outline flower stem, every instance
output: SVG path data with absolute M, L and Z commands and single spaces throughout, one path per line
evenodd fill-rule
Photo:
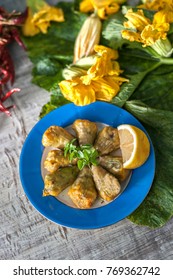
M 161 60 L 159 62 L 153 65 L 154 66 L 150 68 L 146 71 L 146 75 L 156 69 L 163 64 Z
M 164 58 L 160 58 L 160 63 L 163 64 L 169 65 L 173 65 L 173 58 L 166 58 L 162 57 Z

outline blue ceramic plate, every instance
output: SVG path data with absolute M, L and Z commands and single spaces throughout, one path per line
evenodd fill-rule
M 44 149 L 41 142 L 43 134 L 48 127 L 52 125 L 56 125 L 64 127 L 68 126 L 73 123 L 76 119 L 87 119 L 91 121 L 103 123 L 115 127 L 121 124 L 130 124 L 136 126 L 141 129 L 147 134 L 146 130 L 144 128 L 136 118 L 126 111 L 113 105 L 103 102 L 96 102 L 86 106 L 80 107 L 70 104 L 60 107 L 47 115 L 36 124 L 29 134 L 24 144 L 20 158 L 20 177 L 25 192 L 32 205 L 44 216 L 48 219 L 58 224 L 69 227 L 81 229 L 91 229 L 104 227 L 116 223 L 129 215 L 140 205 L 148 193 L 153 181 L 155 170 L 155 158 L 153 146 L 150 139 L 151 149 L 149 158 L 142 166 L 134 170 L 127 187 L 119 197 L 110 203 L 102 207 L 86 210 L 82 210 L 70 207 L 57 200 L 56 198 L 50 196 L 46 197 L 42 197 L 44 185 L 41 173 L 41 161 L 43 150 Z

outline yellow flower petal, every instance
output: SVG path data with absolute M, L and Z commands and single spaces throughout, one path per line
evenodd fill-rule
M 50 22 L 43 19 L 42 20 L 40 19 L 39 21 L 35 23 L 35 26 L 39 28 L 40 31 L 44 34 L 48 33 L 47 32 L 48 27 L 50 26 Z
M 72 80 L 65 80 L 60 82 L 59 85 L 62 92 L 62 93 L 66 99 L 72 102 L 76 105 L 81 106 L 87 105 L 91 103 L 96 101 L 95 92 L 91 86 L 87 86 L 82 84 L 81 80 L 77 77 Z
M 108 15 L 115 13 L 119 10 L 120 7 L 121 6 L 119 5 L 126 1 L 124 0 L 101 0 L 103 1 L 97 0 L 83 0 L 80 4 L 79 8 L 81 12 L 85 12 L 86 13 L 91 12 L 95 10 L 97 11 L 98 16 L 102 19 L 106 19 Z
M 94 4 L 92 5 L 98 9 L 104 8 L 110 5 L 119 4 L 121 4 L 125 2 L 125 0 L 101 0 L 103 1 L 97 0 L 91 0 L 91 3 Z
M 80 2 L 79 10 L 84 13 L 88 13 L 89 12 L 94 11 L 94 9 L 93 5 L 90 0 L 82 0 L 84 1 Z
M 49 6 L 49 8 L 46 15 L 45 19 L 49 21 L 63 22 L 64 20 L 64 15 L 62 9 Z
M 91 85 L 95 91 L 96 95 L 96 99 L 99 100 L 107 101 L 111 101 L 113 97 L 117 95 L 120 89 L 120 84 L 121 86 L 122 82 L 127 82 L 128 80 L 124 78 L 122 78 L 111 76 L 107 76 L 103 78 L 99 78 L 97 79 L 92 81 Z
M 39 11 L 33 15 L 33 22 L 36 22 L 48 12 L 49 8 L 49 7 L 47 4 L 45 5 L 42 7 L 41 7 Z
M 172 10 L 167 8 L 159 11 L 154 15 L 153 24 L 157 25 L 161 25 L 166 23 L 169 24 L 167 23 L 172 23 L 173 21 L 173 8 Z M 166 31 L 170 30 L 168 29 L 169 30 L 164 30 Z
M 40 10 L 36 13 L 34 15 L 29 7 L 29 11 L 28 16 L 22 29 L 25 36 L 33 36 L 39 33 L 39 32 L 46 33 L 47 33 L 47 30 L 50 25 L 50 21 L 55 21 L 60 22 L 64 21 L 64 17 L 62 9 L 57 8 L 49 6 L 50 5 L 44 4 L 46 5 L 41 6 Z
M 172 0 L 145 0 L 145 3 L 139 6 L 138 7 L 138 8 L 142 8 L 150 10 L 154 10 L 155 11 L 163 9 L 167 6 L 169 6 L 171 8 L 173 5 L 173 4 Z
M 117 83 L 113 83 L 111 79 L 111 83 L 106 77 L 103 78 L 99 78 L 96 80 L 92 81 L 92 84 L 91 84 L 94 90 L 96 95 L 96 99 L 99 100 L 107 101 L 111 101 L 114 96 L 118 93 L 119 89 L 120 89 L 118 84 Z
M 100 8 L 102 9 L 98 9 L 97 12 L 97 13 L 100 19 L 106 19 L 107 17 L 106 18 L 106 13 L 105 8 Z
M 141 37 L 143 41 L 145 47 L 146 46 L 150 46 L 154 44 L 158 39 L 166 39 L 167 34 L 164 32 L 160 32 L 156 29 L 155 29 L 153 25 L 149 25 L 145 27 L 141 34 Z
M 141 38 L 140 33 L 134 32 L 135 31 L 126 30 L 122 30 L 121 33 L 123 38 L 128 40 L 132 42 L 137 41 L 137 42 L 141 42 Z
M 136 11 L 138 12 L 133 12 L 132 8 L 131 10 L 130 8 L 127 13 L 126 12 L 125 17 L 130 21 L 125 22 L 124 25 L 127 28 L 134 28 L 139 31 L 142 32 L 142 31 L 145 27 L 147 25 L 151 23 L 149 19 L 145 17 L 143 11 L 141 10 Z
M 28 8 L 28 15 L 24 25 L 22 27 L 22 31 L 25 36 L 33 36 L 39 33 L 40 31 L 38 27 L 36 26 L 35 25 L 32 20 L 33 18 L 32 12 L 30 8 Z
M 105 9 L 106 9 L 106 14 L 109 15 L 113 14 L 118 12 L 120 8 L 119 4 L 118 4 L 116 2 L 112 3 L 109 7 L 108 5 Z
M 115 68 L 115 63 L 111 63 L 113 62 L 113 60 L 118 58 L 118 53 L 117 51 L 107 47 L 99 45 L 95 45 L 95 46 L 94 50 L 97 52 L 98 56 L 96 56 L 96 60 L 94 64 L 91 66 L 87 72 L 88 75 L 93 79 L 96 77 L 102 77 L 111 73 L 111 75 L 116 74 L 118 69 L 117 67 L 117 63 Z
M 117 50 L 113 50 L 113 49 L 100 45 L 95 45 L 94 49 L 96 53 L 99 53 L 97 54 L 101 55 L 106 52 L 110 59 L 117 59 L 118 57 L 118 52 Z

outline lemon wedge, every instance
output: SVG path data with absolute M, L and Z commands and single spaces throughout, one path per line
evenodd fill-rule
M 141 166 L 147 159 L 149 155 L 150 151 L 150 144 L 148 139 L 146 135 L 143 131 L 136 127 L 131 125 L 125 124 L 124 124 L 117 127 L 120 140 L 120 148 L 122 153 L 123 161 L 123 167 L 127 169 L 133 169 Z

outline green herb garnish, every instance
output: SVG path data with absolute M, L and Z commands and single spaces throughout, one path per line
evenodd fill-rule
M 97 159 L 99 155 L 97 151 L 92 145 L 89 144 L 85 145 L 77 146 L 73 143 L 77 140 L 75 139 L 73 139 L 73 140 L 66 144 L 66 145 L 64 149 L 64 156 L 66 157 L 68 156 L 70 161 L 72 161 L 74 159 L 78 159 L 77 161 L 77 165 L 80 170 L 81 170 L 86 166 L 97 165 L 98 163 Z

